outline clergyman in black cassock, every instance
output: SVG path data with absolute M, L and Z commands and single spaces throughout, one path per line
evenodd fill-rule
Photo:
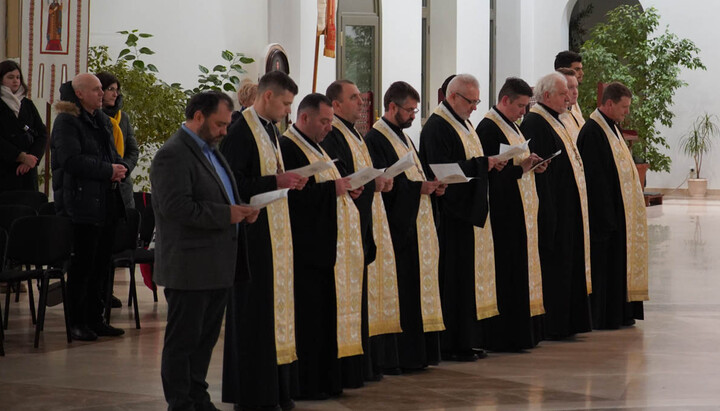
M 349 191 L 349 178 L 341 178 L 333 162 L 319 144 L 331 129 L 333 115 L 331 102 L 324 95 L 315 93 L 305 97 L 299 105 L 297 122 L 286 131 L 280 142 L 284 163 L 289 170 L 321 162 L 329 164 L 331 168 L 313 175 L 302 190 L 289 192 L 290 212 L 294 251 L 295 303 L 299 385 L 298 399 L 322 399 L 342 393 L 341 358 L 362 355 L 361 316 L 363 254 L 359 215 L 351 197 L 358 197 L 364 188 Z
M 648 300 L 647 273 L 647 224 L 643 194 L 632 158 L 617 125 L 627 115 L 631 99 L 631 92 L 621 83 L 610 83 L 603 93 L 601 107 L 593 112 L 579 133 L 577 145 L 585 165 L 590 215 L 593 293 L 591 299 L 593 327 L 599 329 L 613 329 L 634 324 L 634 319 L 644 319 L 642 300 Z M 632 219 L 631 224 L 626 221 L 627 217 Z M 618 169 L 618 164 L 626 167 Z
M 474 179 L 465 183 L 447 185 L 444 196 L 436 197 L 437 211 L 436 218 L 440 248 L 439 275 L 443 315 L 446 328 L 441 334 L 441 350 L 443 360 L 472 361 L 479 359 L 474 349 L 479 348 L 480 320 L 498 315 L 495 282 L 495 261 L 490 224 L 486 222 L 488 218 L 488 170 L 496 167 L 500 170 L 506 164 L 484 156 L 479 138 L 469 120 L 469 116 L 476 110 L 479 93 L 479 88 L 476 78 L 467 74 L 459 74 L 451 80 L 447 89 L 447 98 L 435 110 L 423 127 L 420 137 L 420 158 L 430 178 L 436 178 L 429 166 L 433 164 L 457 163 L 465 175 Z M 483 357 L 485 352 L 477 350 Z
M 588 291 L 589 275 L 589 228 L 587 222 L 587 200 L 582 162 L 572 138 L 560 120 L 558 115 L 568 107 L 567 81 L 562 74 L 555 72 L 540 79 L 534 90 L 539 101 L 525 117 L 521 126 L 522 133 L 529 142 L 530 149 L 544 159 L 558 151 L 562 152 L 552 162 L 545 173 L 535 177 L 539 201 L 538 226 L 539 230 L 539 247 L 542 270 L 543 298 L 545 310 L 544 327 L 545 338 L 552 339 L 561 339 L 591 330 Z
M 437 190 L 441 195 L 445 188 L 435 181 L 427 181 L 413 143 L 402 130 L 411 126 L 417 110 L 420 95 L 409 84 L 399 81 L 389 87 L 384 97 L 385 114 L 365 136 L 374 166 L 379 169 L 389 167 L 406 155 L 411 155 L 415 165 L 395 177 L 392 190 L 383 194 L 396 261 L 402 333 L 386 335 L 383 341 L 385 351 L 382 366 L 386 374 L 398 373 L 402 370 L 419 370 L 439 362 L 440 358 L 438 332 L 444 329 L 437 276 L 439 252 L 436 230 L 429 196 Z
M 258 408 L 291 407 L 291 363 L 296 360 L 295 347 L 293 289 L 293 250 L 287 200 L 282 200 L 261 210 L 256 223 L 249 226 L 247 231 L 250 277 L 238 278 L 231 291 L 226 317 L 223 365 L 223 401 L 236 404 L 240 408 L 254 409 Z M 276 71 L 261 77 L 257 103 L 240 114 L 221 144 L 221 150 L 227 159 L 237 182 L 241 200 L 247 203 L 253 195 L 283 188 L 301 189 L 307 180 L 293 173 L 285 173 L 279 151 L 278 132 L 274 123 L 285 116 L 297 90 L 295 82 L 283 73 Z
M 542 277 L 538 247 L 537 213 L 538 203 L 534 173 L 542 173 L 547 168 L 547 163 L 530 172 L 530 167 L 541 159 L 535 154 L 531 154 L 528 149 L 523 155 L 513 157 L 501 171 L 491 171 L 489 179 L 489 201 L 495 253 L 499 316 L 483 321 L 482 347 L 496 351 L 514 351 L 533 347 L 536 340 L 532 312 L 542 312 Z M 525 143 L 525 138 L 515 123 L 524 114 L 533 90 L 520 78 L 508 78 L 499 93 L 498 104 L 487 113 L 476 129 L 487 155 L 499 154 L 500 144 L 516 145 Z

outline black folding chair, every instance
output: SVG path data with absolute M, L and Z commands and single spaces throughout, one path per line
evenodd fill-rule
M 8 233 L 12 224 L 18 218 L 29 216 L 35 216 L 36 212 L 33 208 L 23 205 L 0 205 L 0 226 Z M 27 284 L 32 323 L 36 325 L 36 315 L 34 303 L 34 298 L 32 285 L 32 281 L 28 279 Z M 9 284 L 6 290 L 5 313 L 3 320 L 3 328 L 7 329 L 8 325 L 8 318 L 10 299 L 12 288 Z M 19 302 L 20 288 L 20 282 L 12 285 L 16 289 L 15 302 Z
M 152 206 L 152 198 L 151 193 L 141 192 L 134 192 L 134 199 L 135 207 L 140 213 L 140 217 L 139 243 L 135 253 L 135 260 L 136 264 L 154 264 L 154 249 L 148 249 L 153 239 L 155 228 L 155 218 Z M 158 302 L 157 287 L 153 280 L 152 285 L 153 298 L 154 302 Z M 128 305 L 130 305 L 132 298 L 129 296 Z
M 38 312 L 35 334 L 34 347 L 38 348 L 40 332 L 43 331 L 49 283 L 49 279 L 59 279 L 63 297 L 63 306 L 67 341 L 71 342 L 64 271 L 60 269 L 71 256 L 72 246 L 72 225 L 70 220 L 64 217 L 52 216 L 30 216 L 19 218 L 13 223 L 9 232 L 5 253 L 3 268 L 0 274 L 0 283 L 11 283 L 20 281 L 36 279 L 41 282 Z M 14 268 L 22 265 L 35 267 L 30 270 L 25 270 Z
M 135 208 L 126 208 L 126 219 L 121 219 L 117 224 L 113 243 L 112 256 L 105 299 L 105 321 L 110 325 L 111 299 L 114 282 L 115 269 L 119 267 L 129 267 L 130 277 L 129 293 L 133 304 L 136 329 L 140 329 L 140 323 L 135 282 L 135 251 L 137 247 L 138 237 L 138 233 L 140 225 L 140 214 Z
M 0 194 L 0 204 L 5 204 L 24 205 L 32 208 L 36 210 L 42 205 L 48 202 L 48 198 L 43 192 L 32 190 L 18 190 L 16 191 L 5 191 Z

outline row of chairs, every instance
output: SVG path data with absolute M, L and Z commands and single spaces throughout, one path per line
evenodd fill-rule
M 58 251 L 49 244 L 37 244 L 37 236 L 48 241 L 62 243 L 71 249 L 72 245 L 72 226 L 68 218 L 54 216 L 55 212 L 54 203 L 48 201 L 44 194 L 35 191 L 0 192 L 0 250 L 5 250 L 0 281 L 8 285 L 4 317 L 0 307 L 0 317 L 3 321 L 0 331 L 0 355 L 4 355 L 2 343 L 2 329 L 7 328 L 10 297 L 10 285 L 24 281 L 28 282 L 28 295 L 32 320 L 36 327 L 35 345 L 37 349 L 39 341 L 39 333 L 42 329 L 48 298 L 49 279 L 59 279 L 60 290 L 65 312 L 66 328 L 68 324 L 66 301 L 65 274 L 71 251 L 63 261 L 55 260 L 53 265 L 29 262 L 26 255 L 16 254 L 19 247 L 42 254 L 34 256 L 39 258 L 47 253 L 56 255 Z M 140 322 L 135 283 L 135 264 L 147 264 L 151 266 L 154 261 L 154 251 L 147 249 L 152 240 L 154 229 L 154 220 L 149 193 L 135 193 L 136 209 L 126 209 L 126 219 L 121 220 L 117 227 L 114 240 L 112 263 L 108 275 L 108 292 L 106 296 L 105 319 L 109 324 L 111 309 L 110 305 L 115 268 L 120 267 L 128 267 L 130 272 L 130 283 L 128 306 L 133 305 L 136 328 L 140 329 Z M 37 280 L 40 286 L 37 319 L 35 313 L 34 297 L 32 287 L 32 280 Z M 26 224 L 40 224 L 42 230 L 24 230 Z M 157 303 L 157 287 L 151 282 L 154 300 Z M 19 301 L 19 286 L 15 301 Z M 45 231 L 55 229 L 54 233 L 49 234 Z M 48 265 L 46 270 L 37 268 Z M 68 342 L 71 341 L 68 327 Z M 23 238 L 24 231 L 27 238 Z M 19 269 L 23 265 L 25 270 Z

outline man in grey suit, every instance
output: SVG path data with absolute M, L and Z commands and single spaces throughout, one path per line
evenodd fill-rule
M 244 230 L 238 223 L 255 221 L 259 213 L 246 205 L 239 205 L 239 197 L 232 171 L 217 147 L 230 122 L 233 104 L 227 94 L 211 91 L 197 94 L 191 98 L 186 108 L 186 123 L 166 142 L 153 159 L 150 175 L 153 195 L 153 207 L 156 219 L 155 283 L 163 286 L 168 306 L 168 316 L 162 356 L 161 374 L 168 410 L 216 410 L 207 391 L 208 385 L 205 380 L 213 348 L 217 342 L 230 289 L 236 277 L 236 260 L 244 262 L 243 255 L 238 260 L 238 241 L 244 241 Z M 238 268 L 246 270 L 246 264 Z

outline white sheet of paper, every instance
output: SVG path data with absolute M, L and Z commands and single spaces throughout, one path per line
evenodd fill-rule
M 371 167 L 368 167 L 346 176 L 350 178 L 351 190 L 354 190 L 364 185 L 373 180 L 377 177 L 383 174 L 383 170 L 375 169 Z
M 395 177 L 411 167 L 415 166 L 414 158 L 412 151 L 401 158 L 395 163 L 389 167 L 387 167 L 382 175 L 382 177 L 387 179 L 391 179 Z
M 507 161 L 518 155 L 522 154 L 528 150 L 528 144 L 530 140 L 526 140 L 524 143 L 516 145 L 508 145 L 501 143 L 500 145 L 499 154 L 492 156 L 500 161 Z
M 281 189 L 267 192 L 255 195 L 251 197 L 249 205 L 255 209 L 259 209 L 263 208 L 272 203 L 283 198 L 287 198 L 289 189 L 285 188 L 286 189 Z
M 532 171 L 536 169 L 539 166 L 546 163 L 560 154 L 561 154 L 561 150 L 558 150 L 558 151 L 554 153 L 550 156 L 548 158 L 544 159 L 536 164 L 530 169 L 527 171 Z
M 468 178 L 457 163 L 448 163 L 446 164 L 430 164 L 430 167 L 438 180 L 444 184 L 450 184 L 465 183 L 471 180 L 471 178 Z
M 303 177 L 308 178 L 314 175 L 331 168 L 333 166 L 332 162 L 327 162 L 321 161 L 317 162 L 295 169 L 286 171 L 298 174 Z

